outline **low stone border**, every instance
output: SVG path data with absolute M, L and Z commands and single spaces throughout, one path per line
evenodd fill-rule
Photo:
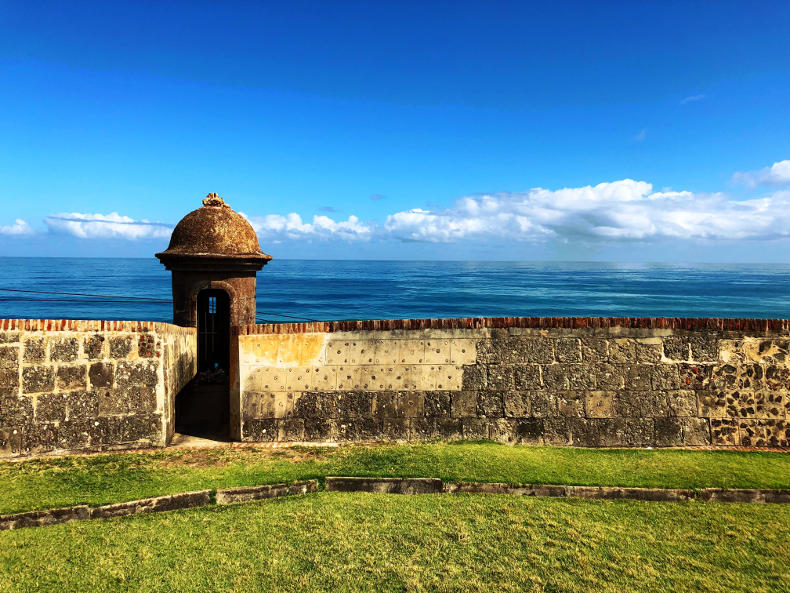
M 278 497 L 287 495 L 291 495 L 311 493 L 317 491 L 317 480 L 310 480 L 308 481 L 295 482 L 291 485 L 283 484 L 242 487 L 217 490 L 216 495 L 216 503 L 220 505 L 249 502 L 257 500 Z
M 326 477 L 326 490 L 337 492 L 361 492 L 395 494 L 432 494 L 441 493 L 500 494 L 541 497 L 603 499 L 623 499 L 649 501 L 687 501 L 692 500 L 749 503 L 790 503 L 790 489 L 732 489 L 710 488 L 700 490 L 652 488 L 589 486 L 539 485 L 514 485 L 503 483 L 457 482 L 444 483 L 438 478 L 334 477 Z M 80 520 L 106 518 L 171 510 L 240 503 L 291 495 L 313 493 L 319 490 L 316 479 L 291 483 L 231 488 L 216 490 L 216 497 L 212 501 L 212 489 L 168 495 L 106 505 L 93 508 L 83 505 L 0 516 L 0 530 L 7 530 L 51 525 Z
M 365 492 L 399 494 L 414 494 L 441 493 L 443 489 L 443 481 L 438 478 L 382 478 L 360 477 L 326 477 L 326 491 L 353 492 Z
M 86 505 L 5 515 L 0 515 L 0 530 L 7 530 L 50 525 L 80 520 L 107 518 L 137 514 L 201 507 L 212 505 L 212 490 L 201 490 L 104 505 L 99 507 L 91 508 Z M 290 484 L 282 484 L 218 490 L 216 503 L 221 504 L 229 504 L 233 502 L 246 502 L 259 499 L 317 491 L 317 482 L 312 480 Z

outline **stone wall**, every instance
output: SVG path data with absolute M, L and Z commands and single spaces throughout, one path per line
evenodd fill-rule
M 6 320 L 0 320 L 0 457 L 64 450 L 92 450 L 146 446 L 164 446 L 172 434 L 174 396 L 195 374 L 196 330 L 162 323 L 52 320 Z
M 789 446 L 790 328 L 785 320 L 541 318 L 511 318 L 503 319 L 413 320 L 245 326 L 237 329 L 239 367 L 235 397 L 241 411 L 237 431 L 245 441 L 394 441 L 491 439 L 502 442 L 600 447 L 733 446 Z

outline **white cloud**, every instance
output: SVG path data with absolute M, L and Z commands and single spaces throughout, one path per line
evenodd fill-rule
M 651 184 L 627 179 L 588 187 L 551 190 L 537 188 L 524 192 L 505 192 L 496 194 L 461 198 L 451 208 L 435 211 L 416 209 L 399 212 L 388 216 L 384 228 L 388 236 L 406 241 L 449 242 L 464 239 L 507 239 L 521 241 L 543 241 L 550 239 L 565 242 L 577 240 L 590 241 L 677 239 L 765 239 L 790 236 L 790 191 L 778 192 L 770 197 L 743 201 L 732 200 L 723 194 L 694 194 L 690 192 L 653 192 Z
M 303 222 L 301 216 L 295 212 L 287 215 L 271 214 L 263 216 L 254 216 L 246 217 L 261 238 L 317 239 L 368 240 L 373 234 L 373 227 L 360 222 L 356 216 L 350 216 L 344 221 L 336 221 L 328 216 L 320 215 L 314 215 L 311 223 Z
M 633 137 L 633 140 L 637 142 L 641 142 L 645 140 L 647 136 L 647 129 L 643 129 Z
M 696 95 L 688 96 L 684 98 L 680 101 L 680 104 L 685 104 L 693 102 L 697 102 L 702 100 L 706 98 L 706 94 L 698 94 Z
M 22 219 L 16 219 L 13 225 L 0 226 L 0 235 L 29 235 L 34 233 L 34 231 L 26 221 Z
M 113 238 L 130 239 L 169 238 L 173 228 L 166 224 L 142 220 L 137 220 L 114 212 L 109 214 L 61 213 L 48 216 L 44 220 L 50 232 L 68 234 L 80 238 Z
M 758 185 L 775 186 L 790 185 L 790 160 L 784 160 L 773 163 L 773 165 L 755 171 L 741 172 L 736 172 L 733 176 L 733 181 L 744 184 L 750 187 L 754 187 Z

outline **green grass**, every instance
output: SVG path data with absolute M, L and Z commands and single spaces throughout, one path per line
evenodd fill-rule
M 98 591 L 224 592 L 229 591 L 349 591 L 648 592 L 661 591 L 750 592 L 787 591 L 790 585 L 790 505 L 776 505 L 539 499 L 491 495 L 434 495 L 408 496 L 319 492 L 314 495 L 277 499 L 255 503 L 58 525 L 45 528 L 0 532 L 0 592 L 47 591 L 88 593 Z
M 660 450 L 600 450 L 544 447 L 513 447 L 488 443 L 438 444 L 413 445 L 347 446 L 337 448 L 264 450 L 246 449 L 166 450 L 150 453 L 125 453 L 41 459 L 0 463 L 0 514 L 81 504 L 98 505 L 191 490 L 295 481 L 315 478 L 321 480 L 328 475 L 436 477 L 451 481 L 461 480 L 520 484 L 537 483 L 653 487 L 674 487 L 698 489 L 709 487 L 738 488 L 790 488 L 790 455 L 784 453 L 758 452 Z

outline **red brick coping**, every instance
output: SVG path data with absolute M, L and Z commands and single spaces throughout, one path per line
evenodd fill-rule
M 233 329 L 234 335 L 318 333 L 356 331 L 416 330 L 432 329 L 442 330 L 499 328 L 570 329 L 600 329 L 613 328 L 691 330 L 773 332 L 790 332 L 790 319 L 701 318 L 600 317 L 476 317 L 472 318 L 438 319 L 407 319 L 373 320 L 262 324 L 241 326 Z
M 186 328 L 163 322 L 145 321 L 99 320 L 38 319 L 7 319 L 0 319 L 0 331 L 66 331 L 97 332 L 110 331 L 143 333 L 151 331 L 174 334 L 185 334 L 195 332 L 195 328 Z

